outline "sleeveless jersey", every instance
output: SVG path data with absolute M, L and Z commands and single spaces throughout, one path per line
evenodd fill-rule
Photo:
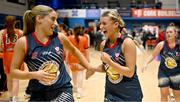
M 18 29 L 15 29 L 15 34 L 13 36 L 9 37 L 8 36 L 7 31 L 5 28 L 3 35 L 3 48 L 4 52 L 9 51 L 13 51 L 16 41 L 21 37 L 21 35 Z
M 26 36 L 27 40 L 27 53 L 25 61 L 27 64 L 29 71 L 37 71 L 44 68 L 49 65 L 53 65 L 53 67 L 57 67 L 58 69 L 59 75 L 58 73 L 57 80 L 51 85 L 45 85 L 41 83 L 37 80 L 35 79 L 31 79 L 30 81 L 31 85 L 30 86 L 30 90 L 35 92 L 37 91 L 41 91 L 41 92 L 59 89 L 62 89 L 67 91 L 71 91 L 72 86 L 70 82 L 71 80 L 70 76 L 69 75 L 66 70 L 64 62 L 64 53 L 63 46 L 60 42 L 60 39 L 58 38 L 58 34 L 54 32 L 53 35 L 46 44 L 42 44 L 36 37 L 34 33 L 30 34 Z
M 13 55 L 14 49 L 15 44 L 17 40 L 21 37 L 21 34 L 19 30 L 17 29 L 15 29 L 15 34 L 14 34 L 9 37 L 8 38 L 7 29 L 4 29 L 3 36 L 2 34 L 2 39 L 3 53 L 3 63 L 5 70 L 6 74 L 9 74 L 10 72 L 10 67 Z
M 173 75 L 175 75 L 180 74 L 180 44 L 177 42 L 174 48 L 170 49 L 172 48 L 169 48 L 167 41 L 164 41 L 164 45 L 163 48 L 160 53 L 161 59 L 160 65 L 159 68 L 163 70 L 168 76 Z
M 136 73 L 136 71 L 135 72 L 132 78 L 129 78 L 119 74 L 115 71 L 108 65 L 104 63 L 104 67 L 106 72 L 106 76 L 105 93 L 105 98 L 106 98 L 111 101 L 140 101 L 142 98 L 142 93 L 141 88 L 138 77 Z M 125 58 L 123 52 L 122 54 L 121 46 L 124 40 L 127 36 L 126 35 L 117 39 L 116 43 L 111 47 L 108 44 L 109 40 L 106 41 L 105 46 L 103 51 L 109 54 L 110 55 L 112 60 L 117 63 L 123 66 L 126 66 Z M 136 68 L 134 69 L 136 70 Z

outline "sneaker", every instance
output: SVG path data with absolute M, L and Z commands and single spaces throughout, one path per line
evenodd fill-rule
M 27 93 L 24 94 L 25 99 L 27 99 L 31 97 L 31 95 Z
M 168 98 L 168 102 L 176 102 L 175 99 L 174 95 L 171 93 L 169 93 Z
M 82 96 L 80 93 L 77 93 L 77 99 L 80 99 Z
M 11 98 L 10 96 L 10 102 L 18 102 L 17 99 L 17 97 L 16 96 L 12 96 Z
M 77 91 L 77 99 L 80 99 L 82 96 L 82 88 L 78 88 Z

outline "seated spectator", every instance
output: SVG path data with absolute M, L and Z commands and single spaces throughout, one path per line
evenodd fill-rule
M 162 2 L 158 0 L 155 6 L 156 8 L 157 9 L 161 9 L 162 7 Z
M 137 6 L 136 1 L 135 0 L 131 0 L 130 7 L 131 8 L 136 8 Z

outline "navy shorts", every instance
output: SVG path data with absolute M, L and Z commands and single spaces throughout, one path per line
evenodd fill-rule
M 61 102 L 74 102 L 74 99 L 72 93 L 70 92 L 59 90 L 53 90 L 55 91 L 43 92 L 33 92 L 32 91 L 31 96 L 29 101 L 46 101 Z
M 72 94 L 66 92 L 62 92 L 64 93 L 61 93 L 58 97 L 51 101 L 54 102 L 74 102 L 74 100 Z
M 180 90 L 180 74 L 174 75 L 168 75 L 163 71 L 160 69 L 159 68 L 158 77 L 158 83 L 159 85 L 157 86 L 162 87 L 169 87 L 175 90 Z

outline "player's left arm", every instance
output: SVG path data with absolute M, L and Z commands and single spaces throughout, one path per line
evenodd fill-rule
M 60 33 L 59 32 L 58 36 L 61 40 L 65 49 L 69 51 L 76 57 L 77 57 L 80 62 L 81 65 L 87 69 L 91 69 L 92 68 L 90 64 L 89 64 L 87 60 L 75 46 L 68 40 L 66 36 Z
M 106 54 L 108 53 L 103 52 L 102 55 L 102 59 L 104 63 L 106 63 L 114 69 L 112 70 L 114 70 L 120 74 L 130 78 L 134 75 L 136 60 L 136 47 L 132 39 L 130 38 L 126 38 L 123 43 L 122 46 L 122 51 L 124 55 L 126 64 L 125 66 L 120 65 L 119 63 L 115 62 L 111 59 L 110 55 Z

